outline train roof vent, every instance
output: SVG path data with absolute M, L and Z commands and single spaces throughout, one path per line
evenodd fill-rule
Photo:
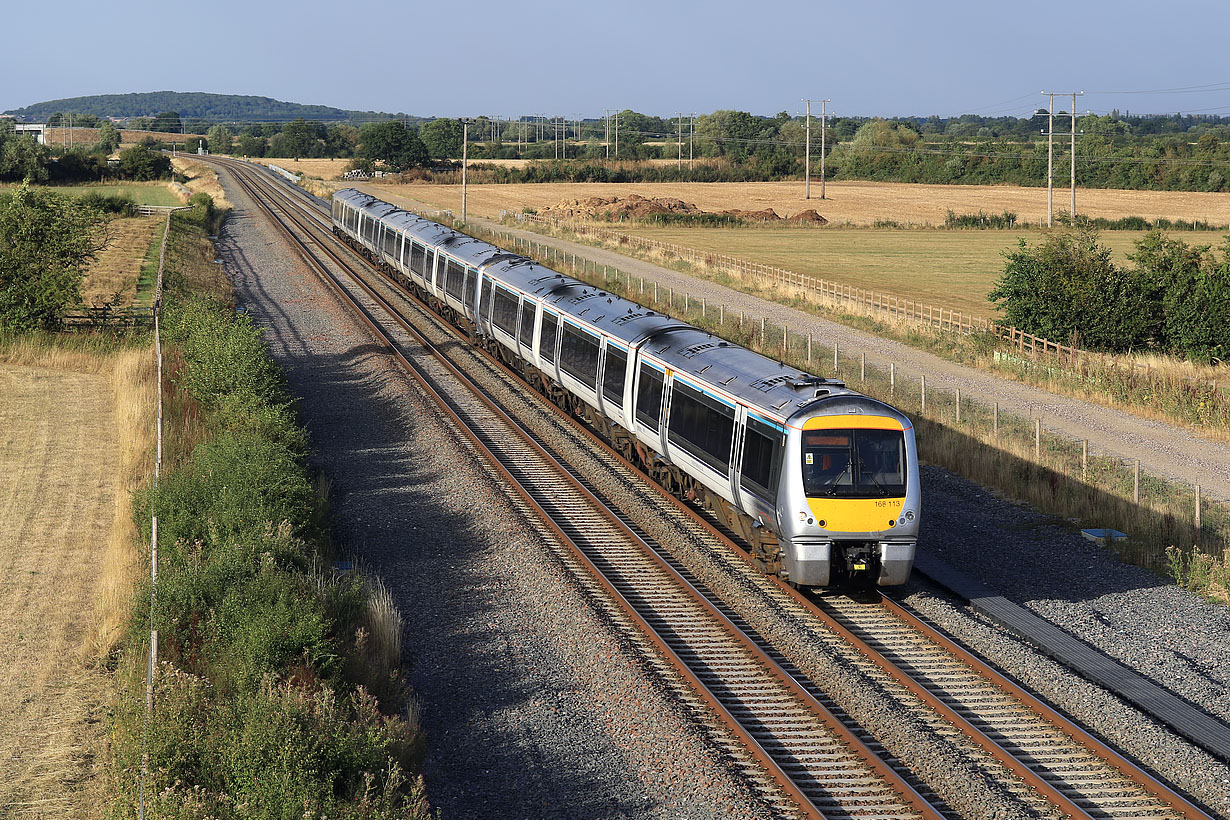
M 685 348 L 680 351 L 680 355 L 686 358 L 693 358 L 705 350 L 717 347 L 717 343 L 707 342 L 693 345 Z
M 570 301 L 574 304 L 578 304 L 584 301 L 599 295 L 597 292 L 589 291 L 583 291 L 582 293 L 574 297 Z
M 646 315 L 630 307 L 626 313 L 613 319 L 611 324 L 622 325 Z
M 788 374 L 758 379 L 750 384 L 750 387 L 767 393 L 776 387 L 784 383 L 789 382 L 797 377 Z
M 491 265 L 507 262 L 513 265 L 523 263 L 529 261 L 524 257 L 517 254 L 506 252 L 499 252 L 494 254 L 482 264 Z

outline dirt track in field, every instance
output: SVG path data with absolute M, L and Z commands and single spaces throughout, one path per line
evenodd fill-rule
M 84 659 L 99 595 L 104 549 L 112 528 L 116 497 L 116 465 L 119 449 L 115 436 L 113 389 L 106 377 L 37 367 L 0 364 L 0 574 L 5 588 L 0 600 L 0 816 L 18 818 L 94 817 L 101 815 L 98 777 L 105 740 L 105 720 L 111 685 L 105 673 L 89 667 Z

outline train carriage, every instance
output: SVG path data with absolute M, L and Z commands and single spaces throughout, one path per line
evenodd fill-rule
M 470 329 L 476 341 L 501 356 L 547 396 L 586 421 L 667 488 L 704 506 L 752 547 L 753 558 L 766 569 L 800 585 L 823 586 L 855 582 L 901 585 L 910 574 L 921 515 L 914 428 L 903 414 L 836 381 L 812 376 L 522 257 L 399 209 L 351 188 L 334 194 L 334 231 L 434 300 L 443 314 Z

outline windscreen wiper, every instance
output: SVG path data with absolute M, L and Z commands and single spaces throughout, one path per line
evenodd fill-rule
M 870 477 L 875 486 L 880 490 L 881 496 L 888 496 L 888 491 L 876 478 L 874 472 L 868 470 L 861 457 L 859 459 L 860 475 L 860 479 L 864 476 Z

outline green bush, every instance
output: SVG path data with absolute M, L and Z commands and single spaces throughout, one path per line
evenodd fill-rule
M 112 746 L 119 779 L 115 816 L 133 816 L 135 780 L 127 775 L 141 765 L 145 639 L 152 626 L 159 633 L 160 665 L 148 737 L 152 780 L 145 789 L 153 816 L 179 818 L 416 818 L 428 815 L 420 780 L 410 774 L 423 752 L 421 736 L 399 713 L 407 693 L 399 671 L 371 650 L 369 589 L 358 575 L 323 576 L 319 508 L 305 467 L 306 435 L 296 422 L 283 378 L 272 363 L 250 318 L 202 298 L 172 299 L 166 310 L 167 342 L 183 360 L 173 382 L 202 405 L 205 436 L 181 466 L 163 473 L 160 483 L 137 494 L 133 512 L 144 530 L 152 513 L 158 513 L 159 571 L 151 614 L 147 580 L 134 607 L 127 646 L 126 695 L 118 700 Z
M 82 205 L 92 208 L 100 212 L 118 214 L 124 216 L 134 216 L 137 212 L 137 204 L 131 196 L 123 194 L 103 194 L 96 191 L 92 191 L 81 196 L 77 199 Z

